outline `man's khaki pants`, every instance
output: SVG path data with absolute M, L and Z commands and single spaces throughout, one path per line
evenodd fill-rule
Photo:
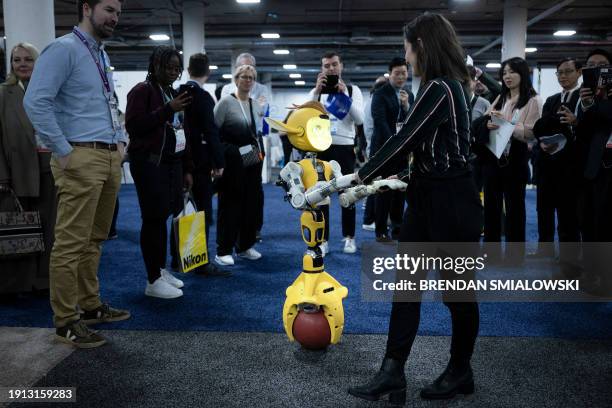
M 97 273 L 101 252 L 102 243 L 106 240 L 112 220 L 115 204 L 121 181 L 121 158 L 118 151 L 114 151 L 75 146 L 65 169 L 61 169 L 55 157 L 50 161 L 57 189 L 58 201 L 57 220 L 55 228 L 55 241 L 50 258 L 50 297 L 55 327 L 62 327 L 79 319 L 77 305 L 83 310 L 93 310 L 101 305 Z

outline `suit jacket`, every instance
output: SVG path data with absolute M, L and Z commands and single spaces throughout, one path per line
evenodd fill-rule
M 192 158 L 196 172 L 201 171 L 207 172 L 214 168 L 221 168 L 225 167 L 224 150 L 219 137 L 219 131 L 214 121 L 214 107 L 215 103 L 211 95 L 207 92 L 196 82 L 188 80 L 187 84 L 181 86 L 179 90 L 179 94 L 185 91 L 189 92 L 193 99 L 191 103 L 185 110 L 185 119 L 184 126 L 187 139 L 191 146 Z
M 579 146 L 580 163 L 584 171 L 584 177 L 590 181 L 595 178 L 604 164 L 607 167 L 612 166 L 612 149 L 606 149 L 606 143 L 612 131 L 612 100 L 608 99 L 598 99 L 593 106 L 585 112 L 580 107 L 578 110 L 577 142 Z
M 0 90 L 0 184 L 9 183 L 19 197 L 38 197 L 40 184 L 40 167 L 33 127 L 27 116 L 23 107 L 24 91 L 17 85 L 1 84 Z
M 373 130 L 370 154 L 374 155 L 387 140 L 396 133 L 396 122 L 403 121 L 406 117 L 407 113 L 400 109 L 400 105 L 395 88 L 389 82 L 377 90 L 372 96 L 371 111 L 374 126 Z M 414 97 L 412 93 L 408 91 L 410 104 L 414 103 Z
M 561 124 L 557 112 L 561 106 L 561 99 L 562 93 L 558 93 L 547 98 L 543 108 L 541 118 L 535 123 L 533 131 L 538 143 L 541 136 L 548 136 L 560 133 L 566 135 L 567 141 L 565 148 L 554 155 L 547 154 L 539 149 L 539 142 L 534 148 L 534 152 L 537 158 L 535 162 L 539 165 L 546 165 L 550 163 L 555 163 L 565 165 L 572 165 L 576 159 L 575 133 L 569 126 Z M 566 104 L 570 111 L 574 112 L 579 99 L 579 91 L 575 90 Z

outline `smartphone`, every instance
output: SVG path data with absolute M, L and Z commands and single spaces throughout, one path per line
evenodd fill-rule
M 197 86 L 192 83 L 188 83 L 188 84 L 181 84 L 178 90 L 178 95 L 180 95 L 185 92 L 192 98 L 196 95 L 196 91 L 197 91 L 196 87 Z
M 584 88 L 588 88 L 595 92 L 599 81 L 600 72 L 601 68 L 599 67 L 594 67 L 590 68 L 582 68 L 582 75 L 583 79 L 582 86 Z
M 321 92 L 321 94 L 329 94 L 338 93 L 338 91 L 336 87 L 338 83 L 339 79 L 339 75 L 326 75 L 326 83 Z

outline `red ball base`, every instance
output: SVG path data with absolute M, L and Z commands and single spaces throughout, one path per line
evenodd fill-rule
M 297 316 L 293 323 L 293 336 L 305 349 L 314 350 L 320 350 L 324 349 L 330 344 L 331 338 L 331 332 L 329 324 L 322 309 L 320 311 L 314 312 L 299 311 Z

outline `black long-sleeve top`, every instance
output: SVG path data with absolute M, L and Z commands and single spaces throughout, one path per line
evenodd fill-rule
M 410 108 L 406 122 L 398 133 L 389 138 L 376 154 L 358 171 L 359 178 L 366 184 L 378 176 L 385 173 L 397 157 L 407 156 L 410 152 L 414 152 L 414 175 L 418 177 L 441 178 L 452 178 L 469 172 L 468 159 L 470 152 L 470 121 L 468 97 L 460 81 L 443 78 L 437 78 L 422 85 L 413 104 Z

